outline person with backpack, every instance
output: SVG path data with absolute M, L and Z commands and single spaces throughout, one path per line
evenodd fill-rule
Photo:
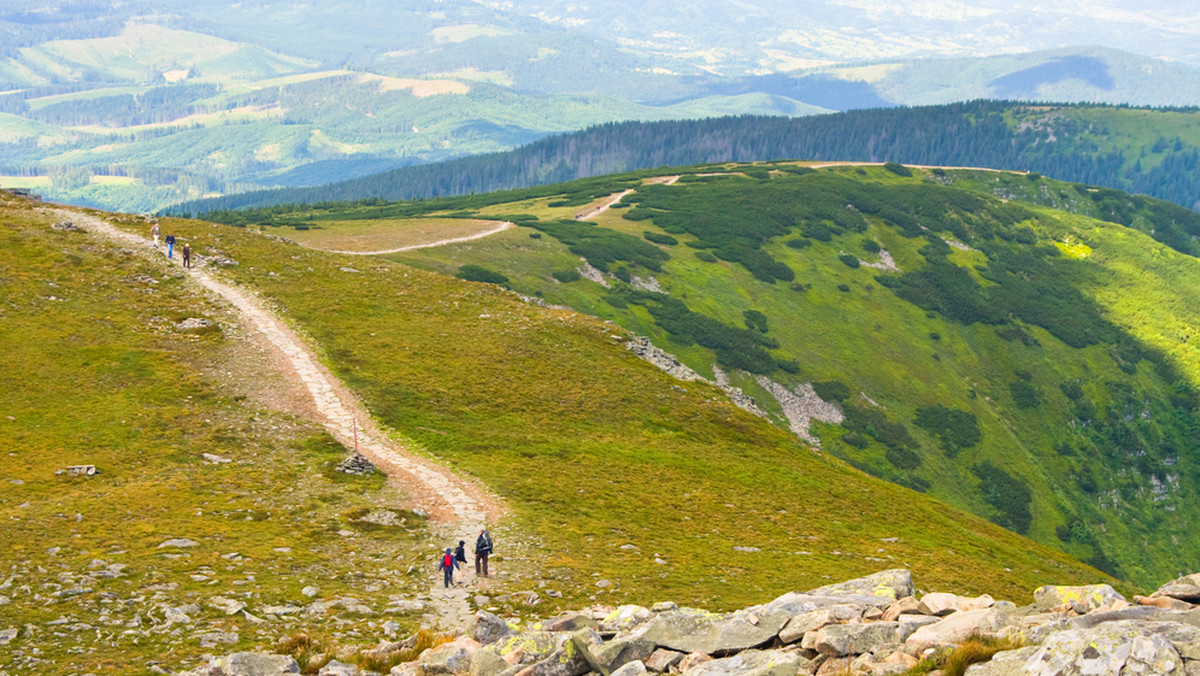
M 493 542 L 489 532 L 481 529 L 475 545 L 475 561 L 476 573 L 484 577 L 488 577 L 488 559 L 494 548 Z
M 168 248 L 168 259 L 173 258 L 173 250 L 176 239 L 173 234 L 167 234 L 165 238 L 165 242 Z
M 455 560 L 461 563 L 466 563 L 467 559 L 465 553 L 465 541 L 460 540 L 454 552 Z
M 460 566 L 455 559 L 451 549 L 447 548 L 444 554 L 441 558 L 439 569 L 443 570 L 444 574 L 444 587 L 447 588 L 453 584 L 453 571 Z

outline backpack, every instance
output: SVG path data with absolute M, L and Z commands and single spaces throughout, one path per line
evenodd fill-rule
M 452 568 L 454 564 L 454 559 L 452 554 L 444 554 L 442 560 L 442 568 Z

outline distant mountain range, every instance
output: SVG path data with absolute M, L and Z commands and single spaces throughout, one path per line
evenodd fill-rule
M 596 2 L 585 7 L 550 1 L 516 6 L 460 0 L 403 3 L 319 1 L 302 12 L 280 5 L 184 2 L 40 3 L 15 0 L 0 15 L 0 186 L 27 186 L 60 200 L 128 210 L 155 210 L 180 201 L 278 186 L 319 185 L 386 169 L 514 148 L 546 136 L 613 121 L 691 119 L 727 115 L 807 115 L 862 108 L 936 104 L 980 98 L 1170 106 L 1200 105 L 1200 73 L 1185 64 L 1199 62 L 1172 37 L 1155 45 L 1136 37 L 1155 28 L 1151 23 L 1126 23 L 1127 41 L 1118 42 L 1113 21 L 1075 9 L 1034 12 L 1017 24 L 996 6 L 951 17 L 941 9 L 880 16 L 878 10 L 825 3 L 802 11 L 780 2 L 743 2 L 735 15 L 719 3 L 663 4 L 631 10 L 625 2 Z M 1030 26 L 1069 19 L 1076 28 L 1090 26 L 1087 41 L 1125 45 L 1176 63 L 1109 48 L 1060 46 Z M 1142 13 L 1186 37 L 1190 26 L 1165 4 Z M 981 38 L 973 43 L 950 39 L 956 27 L 971 26 Z M 1012 24 L 1004 32 L 997 28 L 1006 15 Z
M 1092 105 L 1033 105 L 1017 102 L 977 101 L 924 107 L 872 109 L 794 119 L 779 117 L 734 117 L 686 121 L 633 122 L 607 125 L 543 139 L 512 151 L 457 159 L 430 165 L 402 168 L 328 185 L 252 192 L 180 204 L 168 210 L 174 213 L 198 213 L 281 204 L 374 199 L 395 200 L 458 195 L 524 188 L 615 172 L 712 162 L 804 159 L 819 161 L 900 162 L 924 165 L 985 167 L 1039 172 L 1060 179 L 1113 187 L 1166 199 L 1188 208 L 1200 208 L 1200 110 L 1158 110 Z

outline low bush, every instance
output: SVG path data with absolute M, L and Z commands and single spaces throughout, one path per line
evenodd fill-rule
M 567 283 L 577 281 L 583 277 L 577 269 L 573 269 L 553 271 L 551 275 L 553 278 L 562 283 Z
M 649 231 L 645 231 L 643 235 L 646 240 L 658 244 L 673 246 L 678 244 L 678 239 L 669 235 L 662 234 Z
M 477 265 L 467 264 L 460 267 L 455 277 L 468 281 L 488 283 L 502 285 L 507 285 L 509 278 L 502 274 Z

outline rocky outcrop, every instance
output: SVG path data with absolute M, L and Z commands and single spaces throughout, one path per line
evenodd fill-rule
M 1022 607 L 984 595 L 975 598 L 937 592 L 916 596 L 909 571 L 898 569 L 805 591 L 790 592 L 764 604 L 729 613 L 715 613 L 664 602 L 649 608 L 633 605 L 575 610 L 533 624 L 520 632 L 497 616 L 480 611 L 471 634 L 426 651 L 412 662 L 392 668 L 391 674 L 407 676 L 462 674 L 477 676 L 636 676 L 667 673 L 688 676 L 787 676 L 841 674 L 860 676 L 902 673 L 930 654 L 938 654 L 972 637 L 1005 638 L 1022 647 L 997 653 L 991 661 L 969 667 L 968 676 L 1048 676 L 1094 674 L 1200 674 L 1200 611 L 1194 611 L 1200 576 L 1180 577 L 1145 598 L 1149 603 L 1164 599 L 1181 606 L 1131 605 L 1107 584 L 1081 587 L 1046 586 L 1038 589 L 1032 603 Z M 191 676 L 294 673 L 291 658 L 241 653 L 214 659 Z

